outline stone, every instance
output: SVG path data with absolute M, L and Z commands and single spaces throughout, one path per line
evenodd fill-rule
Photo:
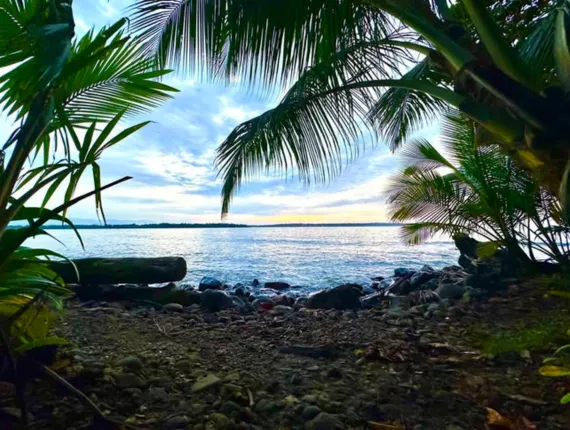
M 129 356 L 117 362 L 117 366 L 129 370 L 136 372 L 138 372 L 142 369 L 143 365 L 141 359 L 135 356 Z
M 204 292 L 202 291 L 211 290 L 220 290 L 224 287 L 223 286 L 222 282 L 214 278 L 210 277 L 203 277 L 200 282 L 199 287 L 199 291 Z
M 477 248 L 479 243 L 477 240 L 473 239 L 467 235 L 463 234 L 458 234 L 453 237 L 453 239 L 456 247 L 459 251 L 461 255 L 464 255 L 473 259 L 477 259 Z
M 353 284 L 345 284 L 329 290 L 324 290 L 309 297 L 306 304 L 307 308 L 314 309 L 335 309 L 339 310 L 360 309 L 362 305 L 360 298 L 363 294 L 361 286 Z
M 258 287 L 260 284 L 259 280 L 255 279 L 254 279 L 252 283 L 253 288 L 254 287 Z
M 287 283 L 283 282 L 266 282 L 264 286 L 265 288 L 272 289 L 278 291 L 282 291 L 291 288 L 291 285 Z
M 238 415 L 238 418 L 242 410 L 241 406 L 235 402 L 231 401 L 227 401 L 222 404 L 220 411 L 221 413 L 227 416 Z
M 453 284 L 443 284 L 436 289 L 436 293 L 443 299 L 448 299 L 457 300 L 462 298 L 465 292 L 465 287 L 461 285 Z
M 402 277 L 409 276 L 413 273 L 412 272 L 410 269 L 406 268 L 398 268 L 394 270 L 394 277 Z
M 448 315 L 451 316 L 461 316 L 465 314 L 465 312 L 461 307 L 457 306 L 453 306 L 448 309 Z
M 191 390 L 193 393 L 197 393 L 216 388 L 220 386 L 223 381 L 214 374 L 208 374 L 199 378 L 198 378 L 196 382 L 192 385 Z
M 408 294 L 413 291 L 413 288 L 411 282 L 407 279 L 403 278 L 394 283 L 390 288 L 390 292 L 393 294 L 403 296 Z
M 187 416 L 183 415 L 180 415 L 169 418 L 166 422 L 166 428 L 171 429 L 178 429 L 186 427 L 190 422 L 190 420 Z
M 439 273 L 435 271 L 429 266 L 424 266 L 421 270 L 417 272 L 412 276 L 410 280 L 412 288 L 415 289 L 421 287 L 429 281 L 439 277 Z
M 304 408 L 302 413 L 302 417 L 307 421 L 313 420 L 316 417 L 321 413 L 321 409 L 318 406 L 314 405 L 309 405 Z
M 143 380 L 138 376 L 134 374 L 128 373 L 123 373 L 115 376 L 115 382 L 118 387 L 122 389 L 135 388 L 140 388 L 144 386 Z
M 341 421 L 335 416 L 327 413 L 322 412 L 312 420 L 308 421 L 305 427 L 308 430 L 343 430 L 344 427 Z
M 193 363 L 189 360 L 179 360 L 175 365 L 175 367 L 179 370 L 184 373 L 189 373 L 191 370 L 193 366 Z
M 217 312 L 224 309 L 228 309 L 233 307 L 234 303 L 232 299 L 222 291 L 214 290 L 205 290 L 202 294 L 201 307 L 205 310 L 211 312 Z
M 163 306 L 163 310 L 167 312 L 180 313 L 184 311 L 184 307 L 180 304 L 176 303 L 170 303 Z

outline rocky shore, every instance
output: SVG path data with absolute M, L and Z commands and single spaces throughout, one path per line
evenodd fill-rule
M 375 278 L 370 285 L 343 285 L 305 297 L 297 295 L 295 288 L 284 283 L 273 283 L 226 286 L 214 279 L 206 278 L 194 289 L 166 286 L 178 300 L 164 304 L 140 299 L 116 301 L 70 300 L 57 333 L 70 341 L 51 367 L 81 390 L 108 415 L 142 429 L 231 430 L 292 429 L 317 430 L 365 429 L 381 430 L 570 429 L 570 410 L 559 403 L 560 394 L 569 388 L 564 381 L 540 377 L 538 367 L 555 345 L 544 345 L 538 349 L 490 354 L 483 349 L 480 334 L 519 328 L 521 321 L 531 324 L 544 316 L 544 309 L 569 317 L 567 304 L 546 296 L 538 284 L 506 277 L 499 260 L 484 262 L 461 258 L 462 265 L 436 270 L 426 266 L 417 271 L 400 268 L 389 279 Z M 68 393 L 59 392 L 50 380 L 37 379 L 30 390 L 33 429 L 101 429 L 100 424 L 93 424 L 91 410 Z M 0 380 L 0 428 L 17 428 L 13 385 Z

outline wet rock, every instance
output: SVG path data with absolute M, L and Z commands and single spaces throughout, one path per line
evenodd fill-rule
M 204 292 L 202 291 L 211 290 L 220 290 L 224 287 L 223 286 L 222 282 L 214 278 L 210 277 L 203 277 L 199 285 L 199 291 Z
M 220 378 L 213 374 L 208 374 L 201 377 L 192 385 L 191 390 L 193 393 L 197 393 L 216 388 L 220 386 L 222 382 Z
M 260 284 L 259 280 L 255 279 L 254 279 L 252 283 L 253 288 L 254 287 L 258 287 Z
M 308 421 L 312 420 L 318 416 L 321 412 L 321 410 L 318 406 L 314 405 L 309 405 L 303 409 L 302 416 L 306 421 Z
M 134 374 L 128 373 L 123 373 L 115 376 L 115 382 L 118 387 L 122 389 L 135 388 L 140 388 L 144 386 L 143 380 L 138 376 Z
M 167 312 L 180 313 L 184 311 L 184 307 L 180 304 L 176 303 L 170 303 L 163 306 L 163 310 Z
M 138 372 L 142 369 L 143 365 L 141 359 L 135 356 L 129 356 L 117 362 L 117 366 L 131 371 Z
M 177 415 L 179 416 L 175 416 L 168 419 L 165 424 L 167 429 L 178 429 L 186 427 L 190 422 L 190 420 L 187 416 L 183 415 Z
M 398 268 L 394 270 L 394 277 L 403 277 L 412 275 L 413 273 L 414 272 L 407 268 Z
M 439 277 L 439 273 L 429 266 L 425 266 L 417 272 L 411 277 L 410 282 L 413 289 L 416 289 L 423 286 L 429 281 L 435 279 Z
M 205 310 L 211 312 L 217 312 L 224 309 L 228 309 L 234 306 L 233 300 L 227 295 L 224 292 L 216 290 L 207 290 L 202 293 L 201 306 Z
M 327 413 L 322 412 L 312 420 L 307 422 L 306 426 L 305 426 L 307 430 L 343 430 L 344 427 L 341 421 L 335 416 Z
M 444 284 L 437 287 L 436 293 L 443 299 L 448 299 L 457 300 L 462 298 L 465 292 L 465 287 L 461 285 L 455 284 Z
M 324 290 L 309 297 L 307 301 L 306 306 L 311 309 L 336 309 L 340 310 L 359 309 L 363 306 L 359 298 L 363 295 L 361 286 L 353 284 L 345 284 L 329 290 Z
M 400 279 L 400 280 L 394 283 L 390 288 L 390 292 L 393 294 L 403 296 L 408 294 L 413 291 L 413 288 L 411 282 L 407 279 Z
M 287 283 L 283 282 L 266 282 L 264 286 L 266 288 L 278 291 L 282 291 L 291 288 L 291 285 Z

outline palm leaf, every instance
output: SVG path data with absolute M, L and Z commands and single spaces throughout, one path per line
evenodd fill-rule
M 377 40 L 390 32 L 393 26 L 384 13 L 356 2 L 333 0 L 274 0 L 270 2 L 263 0 L 137 0 L 132 9 L 132 29 L 139 33 L 148 54 L 156 57 L 161 67 L 171 67 L 182 72 L 194 71 L 203 72 L 208 70 L 220 73 L 229 78 L 237 75 L 251 81 L 259 78 L 264 84 L 289 81 L 303 72 L 307 67 L 319 63 L 338 50 L 368 38 Z
M 438 115 L 444 111 L 446 104 L 439 99 L 422 92 L 399 88 L 390 88 L 382 94 L 378 100 L 372 107 L 369 113 L 369 117 L 382 132 L 391 150 L 396 150 L 411 134 L 437 119 Z M 417 80 L 428 79 L 434 74 L 430 69 L 427 58 L 419 63 L 403 75 L 402 79 Z

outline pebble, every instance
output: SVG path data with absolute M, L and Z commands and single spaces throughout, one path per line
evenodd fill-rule
M 191 370 L 193 366 L 193 363 L 189 360 L 181 360 L 176 363 L 175 366 L 177 369 L 184 373 L 189 373 Z
M 310 406 L 305 407 L 302 413 L 302 417 L 307 421 L 313 420 L 316 417 L 321 413 L 321 409 L 317 406 L 313 405 L 308 405 Z
M 180 313 L 184 311 L 184 307 L 180 304 L 176 303 L 170 303 L 163 306 L 163 310 L 167 312 L 175 312 Z
M 225 415 L 221 413 L 213 413 L 209 415 L 209 421 L 214 424 L 216 429 L 220 429 L 220 430 L 228 428 L 228 427 L 230 423 L 230 419 Z
M 115 379 L 116 384 L 119 388 L 123 389 L 136 388 L 140 388 L 144 386 L 143 380 L 138 376 L 134 374 L 128 373 L 123 373 L 116 376 Z
M 142 369 L 143 365 L 141 359 L 135 356 L 129 356 L 117 362 L 117 366 L 125 368 L 125 369 L 133 371 L 138 372 Z
M 216 388 L 221 385 L 222 382 L 220 378 L 213 374 L 208 374 L 205 376 L 201 377 L 192 385 L 191 390 L 194 393 L 205 391 L 209 389 Z
M 169 429 L 177 429 L 186 427 L 190 422 L 190 420 L 187 416 L 183 415 L 180 415 L 169 418 L 166 422 L 166 427 Z
M 326 413 L 322 412 L 312 420 L 306 423 L 306 430 L 343 430 L 344 426 L 336 416 Z

